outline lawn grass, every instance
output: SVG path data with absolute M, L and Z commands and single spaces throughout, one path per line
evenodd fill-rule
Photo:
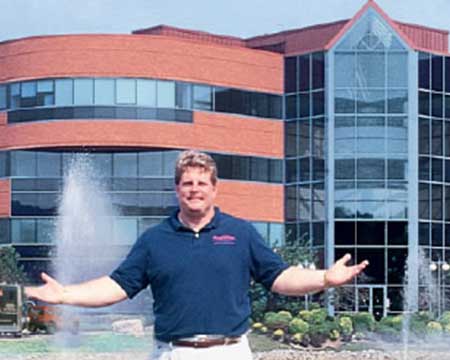
M 96 353 L 100 352 L 105 353 L 114 353 L 128 351 L 138 351 L 149 352 L 151 348 L 152 342 L 151 336 L 137 337 L 129 335 L 116 334 L 111 332 L 103 332 L 101 333 L 93 333 L 83 334 L 79 336 L 66 338 L 55 336 L 31 336 L 18 339 L 0 339 L 0 356 L 6 354 L 18 354 L 71 352 Z

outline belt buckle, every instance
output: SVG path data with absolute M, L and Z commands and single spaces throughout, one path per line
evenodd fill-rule
M 210 347 L 218 345 L 226 345 L 233 344 L 238 342 L 240 337 L 228 337 L 224 335 L 217 335 L 199 334 L 189 337 L 185 338 L 181 338 L 174 342 L 175 345 L 177 345 L 177 342 L 184 343 L 184 344 L 180 346 L 190 346 L 186 344 L 189 344 L 193 347 L 196 348 Z

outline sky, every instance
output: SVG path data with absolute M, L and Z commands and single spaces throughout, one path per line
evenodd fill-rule
M 38 35 L 99 33 L 104 34 L 116 33 L 127 34 L 134 30 L 164 24 L 172 26 L 246 38 L 254 36 L 350 18 L 365 4 L 367 0 L 0 0 L 0 41 Z M 379 6 L 394 20 L 419 24 L 446 30 L 450 30 L 450 0 L 376 0 Z

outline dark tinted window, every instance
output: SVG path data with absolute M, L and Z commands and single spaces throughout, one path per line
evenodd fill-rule
M 408 240 L 408 227 L 407 223 L 403 222 L 388 222 L 388 245 L 405 245 L 406 247 Z
M 443 57 L 434 55 L 432 57 L 432 90 L 441 91 L 443 90 Z
M 384 245 L 385 243 L 384 235 L 385 231 L 385 222 L 365 222 L 361 221 L 357 223 L 357 241 L 358 245 Z
M 9 165 L 8 167 L 9 153 L 7 152 L 0 152 L 0 177 L 4 177 L 9 176 Z
M 10 235 L 9 228 L 10 224 L 9 219 L 1 218 L 0 219 L 0 244 L 5 244 L 10 242 Z
M 299 91 L 305 91 L 310 89 L 310 55 L 299 56 L 298 71 L 298 77 L 299 77 L 298 81 Z
M 296 92 L 297 88 L 296 89 L 297 75 L 297 58 L 295 57 L 287 57 L 289 58 L 285 58 L 285 66 L 284 70 L 285 78 L 285 92 L 288 93 L 292 92 Z
M 335 244 L 338 245 L 343 245 L 350 246 L 355 245 L 355 240 L 356 230 L 355 223 L 353 222 L 341 222 L 337 221 L 336 223 L 335 221 Z
M 312 87 L 313 89 L 322 88 L 324 87 L 325 79 L 324 70 L 325 66 L 324 61 L 324 54 L 322 53 L 316 53 L 312 55 Z
M 430 59 L 429 54 L 425 53 L 419 53 L 419 87 L 422 88 L 429 89 L 430 87 Z
M 450 92 L 450 57 L 446 57 L 445 60 L 445 90 L 446 92 Z M 449 114 L 450 116 L 450 113 Z

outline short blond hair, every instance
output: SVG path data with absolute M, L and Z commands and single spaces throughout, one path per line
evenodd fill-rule
M 215 162 L 210 155 L 196 150 L 187 150 L 182 152 L 181 152 L 177 159 L 175 167 L 175 184 L 178 185 L 184 172 L 185 172 L 187 168 L 200 168 L 207 172 L 211 173 L 211 182 L 214 186 L 217 182 L 217 167 Z

